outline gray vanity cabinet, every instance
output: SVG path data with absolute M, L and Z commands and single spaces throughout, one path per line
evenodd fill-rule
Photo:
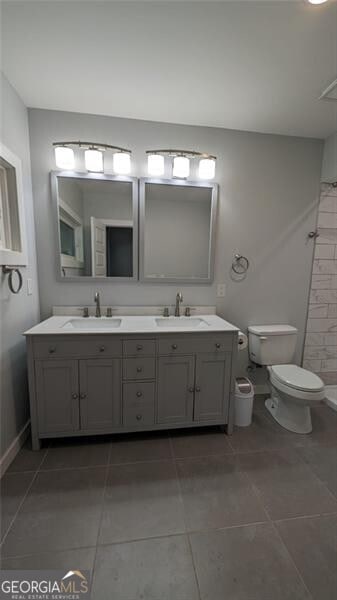
M 228 434 L 232 432 L 235 373 L 234 365 L 237 349 L 237 333 L 183 333 L 175 334 L 171 333 L 117 335 L 113 334 L 32 335 L 27 338 L 32 440 L 34 449 L 38 449 L 42 438 L 153 430 L 210 425 L 226 425 Z
M 195 400 L 194 405 L 194 419 L 197 421 L 210 421 L 218 419 L 227 414 L 228 408 L 228 400 L 230 391 L 231 355 L 230 351 L 216 355 L 212 354 L 199 354 L 196 358 Z
M 79 406 L 78 383 L 78 364 L 76 360 L 57 360 L 35 360 L 37 410 L 38 418 L 38 429 L 41 434 L 49 434 L 61 432 L 69 433 L 78 431 L 79 427 Z
M 81 430 L 89 432 L 93 430 L 110 431 L 112 427 L 117 427 L 121 422 L 121 363 L 120 359 L 88 359 L 79 361 L 79 378 L 80 420 Z
M 158 412 L 157 417 L 160 424 L 168 424 L 188 422 L 193 420 L 194 385 L 195 371 L 195 361 L 194 356 L 177 356 L 161 356 L 158 361 Z

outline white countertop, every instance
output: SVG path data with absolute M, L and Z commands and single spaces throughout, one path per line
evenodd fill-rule
M 94 317 L 83 318 L 69 315 L 53 316 L 24 332 L 24 336 L 43 335 L 86 335 L 90 334 L 109 335 L 140 334 L 185 333 L 191 333 L 238 332 L 239 328 L 216 315 L 211 314 L 201 315 L 189 317 L 163 317 L 143 315 L 131 316 L 115 316 L 111 318 L 103 317 L 97 319 Z M 120 321 L 117 327 L 113 327 L 113 321 Z M 162 323 L 158 326 L 158 321 Z M 179 322 L 179 326 L 174 325 Z M 75 320 L 77 323 L 73 324 Z

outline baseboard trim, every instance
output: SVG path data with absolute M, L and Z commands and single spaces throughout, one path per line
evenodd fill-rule
M 30 432 L 30 420 L 28 420 L 18 434 L 14 439 L 0 460 L 0 478 L 2 477 L 18 453 L 25 442 Z
M 269 385 L 267 383 L 265 384 L 256 384 L 258 385 L 253 384 L 254 390 L 255 395 L 266 394 L 268 394 L 270 391 Z

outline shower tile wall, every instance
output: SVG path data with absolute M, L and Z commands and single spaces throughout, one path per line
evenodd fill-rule
M 319 236 L 316 242 L 312 278 L 303 365 L 306 368 L 318 374 L 326 384 L 337 385 L 337 188 L 322 184 L 318 221 Z

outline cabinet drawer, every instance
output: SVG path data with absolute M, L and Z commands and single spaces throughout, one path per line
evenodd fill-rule
M 138 358 L 127 358 L 123 360 L 123 378 L 126 380 L 138 380 L 155 379 L 155 358 L 149 357 L 140 357 Z
M 159 340 L 159 354 L 162 355 L 187 354 L 222 352 L 227 351 L 232 349 L 232 335 L 220 335 L 209 338 L 195 338 L 191 337 L 187 338 L 172 338 Z
M 51 339 L 44 341 L 36 341 L 34 344 L 34 356 L 37 358 L 69 358 L 104 357 L 117 357 L 122 355 L 122 345 L 121 340 L 117 340 L 105 338 L 88 339 L 83 337 L 83 340 L 65 340 Z
M 155 355 L 155 340 L 144 340 L 140 339 L 138 340 L 125 340 L 123 343 L 123 352 L 124 356 L 128 356 Z
M 155 423 L 155 383 L 144 383 L 140 384 L 134 383 L 125 383 L 123 386 L 123 425 L 135 427 L 141 427 L 145 425 L 150 425 Z

